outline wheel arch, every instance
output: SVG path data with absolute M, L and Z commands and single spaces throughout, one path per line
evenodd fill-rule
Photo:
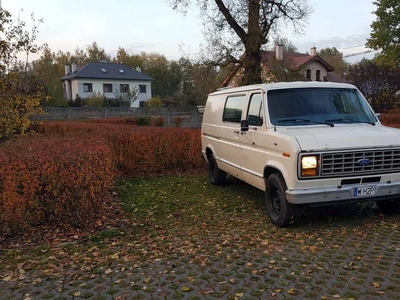
M 216 155 L 214 150 L 212 146 L 207 146 L 205 149 L 205 157 L 207 158 L 207 162 L 211 154 L 213 154 L 215 159 L 215 155 Z

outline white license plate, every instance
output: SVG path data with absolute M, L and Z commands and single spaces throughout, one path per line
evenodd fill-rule
M 375 193 L 376 188 L 373 186 L 365 186 L 363 187 L 355 187 L 354 190 L 354 195 L 355 197 L 362 196 L 367 196 L 374 195 Z

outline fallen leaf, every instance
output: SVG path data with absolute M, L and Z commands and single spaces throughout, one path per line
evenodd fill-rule
M 245 296 L 244 295 L 244 293 L 235 293 L 235 296 L 240 298 L 241 297 Z
M 295 295 L 295 290 L 292 288 L 288 290 L 288 294 L 293 295 Z
M 374 282 L 372 283 L 373 287 L 378 288 L 380 287 L 380 284 L 376 282 Z
M 13 278 L 10 276 L 6 276 L 8 277 L 2 278 L 4 279 L 2 280 L 7 282 L 11 280 Z
M 114 253 L 116 254 L 111 255 L 110 258 L 115 259 L 119 259 L 119 257 L 118 253 Z
M 90 248 L 86 251 L 88 252 L 92 252 L 99 251 L 99 248 L 96 246 L 94 246 Z
M 186 292 L 190 291 L 190 288 L 187 286 L 183 286 L 181 289 L 182 292 Z

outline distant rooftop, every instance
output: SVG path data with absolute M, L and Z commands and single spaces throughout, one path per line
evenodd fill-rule
M 122 80 L 150 81 L 155 81 L 155 79 L 140 72 L 123 64 L 118 63 L 98 62 L 90 63 L 84 66 L 79 68 L 74 72 L 70 72 L 66 75 L 61 78 L 61 80 L 65 80 L 76 79 L 80 78 L 83 79 L 85 78 L 90 79 L 99 79 Z

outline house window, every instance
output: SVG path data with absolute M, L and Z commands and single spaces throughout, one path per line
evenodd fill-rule
M 146 85 L 139 85 L 139 92 L 142 93 L 146 93 Z
M 120 92 L 123 93 L 127 93 L 129 90 L 129 84 L 120 84 Z
M 86 92 L 93 92 L 92 83 L 83 83 L 83 91 Z
M 307 79 L 311 80 L 311 70 L 309 69 L 307 69 L 306 74 Z
M 112 84 L 103 84 L 103 93 L 111 93 L 112 91 Z
M 321 71 L 320 70 L 316 70 L 316 81 L 321 81 Z
M 101 70 L 103 73 L 107 73 L 107 70 L 105 68 L 101 68 Z

